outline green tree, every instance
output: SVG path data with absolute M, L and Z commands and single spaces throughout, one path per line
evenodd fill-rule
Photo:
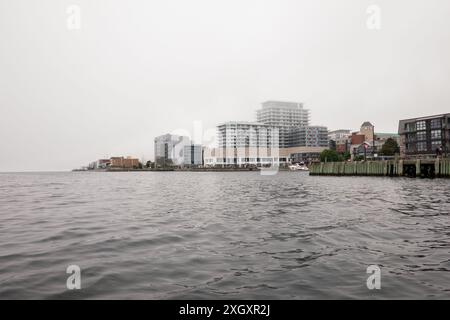
M 398 144 L 397 141 L 391 138 L 388 138 L 381 148 L 381 154 L 387 156 L 392 156 L 400 152 L 400 149 Z
M 342 162 L 343 161 L 347 161 L 351 158 L 351 154 L 349 152 L 345 152 L 343 153 L 339 153 L 338 156 L 338 161 Z
M 320 155 L 320 161 L 323 162 L 335 162 L 339 161 L 339 155 L 336 151 L 327 149 L 323 151 L 322 151 Z
M 168 168 L 174 166 L 172 159 L 167 159 L 164 157 L 157 157 L 155 161 L 156 164 L 155 167 L 164 168 Z

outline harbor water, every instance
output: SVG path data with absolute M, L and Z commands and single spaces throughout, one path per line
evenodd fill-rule
M 0 299 L 289 299 L 334 298 L 407 299 L 450 299 L 450 179 L 411 179 L 407 178 L 310 176 L 305 172 L 279 172 L 273 176 L 263 176 L 256 172 L 132 172 L 8 173 L 0 174 Z M 66 285 L 70 264 L 81 268 L 81 290 L 69 290 Z M 367 267 L 377 265 L 381 271 L 381 289 L 369 290 Z

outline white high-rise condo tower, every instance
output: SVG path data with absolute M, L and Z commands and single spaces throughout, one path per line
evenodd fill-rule
M 304 108 L 303 103 L 278 101 L 269 101 L 262 103 L 262 108 L 257 111 L 257 122 L 274 127 L 279 127 L 280 148 L 285 148 L 289 146 L 289 138 L 291 127 L 305 127 L 309 125 L 309 110 Z

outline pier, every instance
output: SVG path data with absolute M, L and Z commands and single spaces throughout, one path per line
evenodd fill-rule
M 439 158 L 435 159 L 400 160 L 373 161 L 353 162 L 337 162 L 315 163 L 310 166 L 310 175 L 339 176 L 382 176 L 399 177 L 403 176 L 412 177 L 423 177 L 427 178 L 444 177 L 450 177 L 450 158 Z

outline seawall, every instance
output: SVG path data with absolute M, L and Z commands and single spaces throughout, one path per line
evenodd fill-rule
M 359 162 L 339 162 L 317 163 L 310 165 L 310 175 L 346 176 L 385 176 L 398 177 L 402 176 L 417 177 L 450 177 L 450 161 L 449 157 L 444 159 L 428 159 L 406 160 L 367 161 Z

